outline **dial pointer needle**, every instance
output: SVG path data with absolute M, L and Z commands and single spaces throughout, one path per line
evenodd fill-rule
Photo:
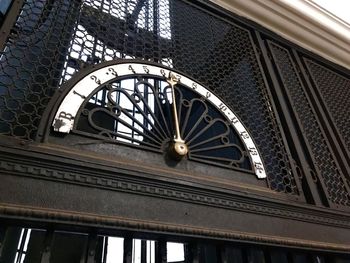
M 173 110 L 174 120 L 175 126 L 174 147 L 175 151 L 178 155 L 183 156 L 187 154 L 188 150 L 187 146 L 184 141 L 181 137 L 179 125 L 178 115 L 177 111 L 175 93 L 175 85 L 178 83 L 179 79 L 177 79 L 175 75 L 171 72 L 170 71 L 169 76 L 166 80 L 169 85 L 171 86 Z

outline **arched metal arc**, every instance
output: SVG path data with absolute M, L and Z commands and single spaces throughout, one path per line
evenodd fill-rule
M 158 65 L 129 61 L 125 61 L 114 64 L 109 63 L 105 66 L 98 66 L 96 70 L 89 73 L 78 81 L 69 90 L 56 111 L 54 120 L 52 124 L 54 130 L 59 132 L 68 133 L 73 129 L 73 125 L 76 120 L 79 109 L 86 99 L 99 87 L 110 81 L 138 75 L 142 75 L 146 78 L 156 78 L 165 80 L 163 77 L 174 71 Z M 248 151 L 249 158 L 252 164 L 252 168 L 255 172 L 258 178 L 266 178 L 266 174 L 262 160 L 255 144 L 243 124 L 236 115 L 218 97 L 198 83 L 185 76 L 181 75 L 179 85 L 186 87 L 205 99 L 209 103 L 218 109 L 232 125 L 246 149 L 255 149 L 257 154 L 253 155 Z M 162 111 L 161 102 L 157 99 L 159 110 Z M 194 138 L 190 138 L 189 144 L 194 141 Z M 110 74 L 111 71 L 118 73 L 116 74 Z M 167 125 L 167 120 L 162 122 Z M 197 133 L 195 138 L 200 137 Z M 158 127 L 163 127 L 160 123 Z M 203 134 L 202 130 L 199 134 Z M 151 114 L 154 111 L 150 110 Z M 156 115 L 154 120 L 157 120 Z M 165 117 L 163 112 L 164 120 Z

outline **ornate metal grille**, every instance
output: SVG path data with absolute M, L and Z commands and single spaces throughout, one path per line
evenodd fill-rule
M 174 42 L 174 49 L 179 51 L 177 59 L 173 61 L 174 67 L 185 72 L 191 72 L 191 76 L 210 88 L 222 98 L 238 115 L 245 124 L 255 140 L 264 160 L 271 188 L 275 190 L 290 193 L 296 193 L 297 191 L 286 152 L 267 93 L 267 89 L 264 83 L 255 52 L 250 31 L 235 24 L 229 23 L 180 1 L 174 1 L 173 6 L 177 12 L 173 19 L 176 25 L 173 32 L 179 41 Z
M 321 93 L 322 97 L 326 104 L 331 114 L 334 121 L 342 136 L 347 147 L 350 151 L 350 86 L 350 79 L 345 77 L 318 64 L 311 60 L 305 59 L 306 65 L 307 65 L 315 83 L 317 87 Z
M 49 100 L 59 85 L 66 55 L 68 46 L 75 26 L 76 18 L 79 13 L 79 1 L 26 1 L 23 6 L 17 21 L 10 34 L 6 45 L 1 54 L 0 61 L 0 91 L 1 89 L 0 102 L 1 113 L 0 120 L 0 133 L 28 139 L 34 138 L 43 112 Z
M 287 155 L 261 72 L 250 31 L 231 22 L 217 17 L 209 12 L 179 0 L 162 0 L 132 1 L 122 0 L 106 1 L 102 0 L 68 1 L 28 1 L 24 5 L 12 33 L 1 56 L 0 76 L 1 96 L 0 105 L 3 110 L 0 119 L 0 133 L 30 139 L 35 137 L 40 119 L 49 99 L 56 90 L 75 73 L 89 65 L 118 58 L 135 58 L 157 62 L 181 71 L 199 81 L 219 95 L 240 117 L 255 140 L 265 164 L 270 188 L 282 192 L 297 194 L 297 189 Z
M 280 74 L 283 80 L 283 84 L 289 93 L 295 110 L 298 116 L 308 141 L 317 166 L 318 167 L 322 177 L 330 199 L 333 203 L 344 205 L 350 205 L 350 196 L 340 170 L 337 165 L 325 138 L 315 113 L 310 104 L 309 99 L 303 87 L 294 64 L 288 50 L 274 43 L 270 42 L 270 47 L 274 56 Z
M 207 97 L 202 96 L 179 82 L 174 88 L 179 123 L 174 123 L 173 109 L 172 87 L 166 82 L 165 78 L 155 77 L 145 73 L 122 78 L 118 77 L 102 85 L 88 97 L 84 97 L 84 101 L 75 117 L 73 132 L 97 138 L 110 143 L 117 142 L 130 144 L 134 146 L 160 152 L 168 152 L 173 146 L 173 140 L 177 124 L 180 130 L 180 138 L 183 138 L 184 144 L 188 151 L 188 159 L 229 168 L 236 168 L 253 171 L 252 162 L 249 154 L 258 155 L 257 149 L 247 148 L 240 136 L 235 130 L 230 120 L 224 117 L 221 111 L 207 99 L 213 94 L 207 92 Z M 62 119 L 56 119 L 54 126 L 57 131 L 61 129 Z M 248 132 L 244 131 L 242 136 L 249 136 Z M 74 90 L 74 95 L 83 96 Z M 234 116 L 233 121 L 239 121 Z M 258 164 L 254 162 L 255 167 Z

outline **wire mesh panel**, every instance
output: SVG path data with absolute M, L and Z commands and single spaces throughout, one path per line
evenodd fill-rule
M 28 139 L 34 138 L 42 113 L 53 93 L 76 73 L 91 65 L 114 59 L 140 59 L 156 62 L 181 71 L 210 89 L 225 101 L 240 118 L 252 135 L 262 156 L 267 172 L 270 188 L 277 191 L 294 194 L 298 193 L 295 181 L 275 115 L 272 109 L 267 91 L 256 55 L 250 31 L 237 25 L 222 19 L 205 10 L 179 0 L 116 0 L 112 1 L 102 0 L 89 0 L 39 1 L 27 0 L 24 5 L 1 56 L 0 77 L 0 105 L 2 112 L 0 119 L 0 133 Z
M 296 193 L 296 186 L 291 174 L 291 170 L 277 125 L 275 116 L 271 107 L 258 63 L 249 31 L 236 25 L 231 24 L 182 2 L 176 0 L 173 4 L 176 11 L 173 17 L 174 23 L 172 33 L 178 41 L 174 42 L 174 47 L 178 54 L 173 60 L 174 67 L 185 72 L 190 72 L 192 76 L 209 87 L 223 99 L 238 115 L 246 125 L 255 140 L 264 160 L 269 179 L 270 187 L 274 190 L 291 193 Z
M 50 98 L 58 87 L 61 77 L 61 73 L 64 66 L 64 61 L 67 49 L 79 10 L 78 2 L 72 1 L 26 1 L 22 9 L 15 25 L 12 29 L 9 38 L 0 58 L 0 88 L 1 92 L 0 99 L 1 114 L 0 119 L 0 133 L 17 136 L 28 139 L 33 138 L 42 114 Z
M 343 76 L 322 66 L 315 62 L 311 60 L 305 59 L 306 64 L 312 76 L 314 81 L 322 96 L 329 110 L 336 125 L 340 132 L 349 151 L 350 151 L 350 83 L 350 79 Z
M 319 169 L 324 184 L 327 190 L 329 199 L 335 204 L 350 205 L 350 197 L 347 187 L 340 170 L 330 149 L 327 143 L 327 139 L 323 133 L 318 120 L 307 95 L 304 90 L 303 86 L 299 77 L 295 66 L 288 50 L 274 43 L 270 42 L 270 47 L 283 82 L 284 87 L 287 89 L 291 99 L 293 107 L 301 123 L 305 136 L 309 143 L 316 165 Z

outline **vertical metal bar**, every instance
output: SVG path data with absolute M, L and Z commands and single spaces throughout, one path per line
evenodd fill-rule
M 248 262 L 261 263 L 270 263 L 265 261 L 265 257 L 264 253 L 261 249 L 253 248 L 252 247 L 248 249 L 247 254 L 248 258 Z
M 103 237 L 104 242 L 103 245 L 102 249 L 103 257 L 103 262 L 101 263 L 106 263 L 107 261 L 108 247 L 109 243 L 108 245 L 108 239 L 110 238 L 106 237 Z
M 134 127 L 135 127 L 135 123 L 134 119 L 135 121 L 136 112 L 137 110 L 136 105 L 133 104 L 132 107 L 132 118 L 133 116 L 131 126 Z M 132 142 L 134 142 L 135 137 L 135 133 L 134 129 L 131 129 L 131 134 Z M 136 92 L 137 79 L 135 78 L 134 80 L 133 93 L 137 93 Z
M 12 4 L 1 27 L 0 30 L 0 52 L 4 49 L 7 39 L 13 27 L 14 26 L 18 16 L 25 1 L 21 0 L 14 0 Z
M 45 239 L 43 249 L 44 247 L 43 252 L 41 258 L 41 263 L 48 263 L 50 262 L 51 250 L 50 252 L 51 248 L 52 241 L 53 239 L 54 231 L 50 229 L 50 230 L 47 231 Z
M 226 253 L 226 247 L 222 244 L 217 244 L 215 248 L 216 252 L 216 262 L 219 263 L 228 263 L 227 253 L 226 255 L 225 251 Z
M 244 248 L 243 250 L 242 248 L 242 262 L 245 263 L 250 263 L 248 260 L 248 249 Z
M 22 231 L 19 247 L 17 250 L 17 256 L 18 254 L 17 258 L 16 263 L 18 263 L 22 262 L 22 258 L 24 253 L 24 246 L 27 238 L 28 230 L 27 228 L 23 228 Z
M 91 263 L 95 263 L 96 250 L 98 239 L 96 234 L 90 234 L 89 237 L 88 242 L 87 249 L 86 253 L 85 258 L 82 262 Z M 84 258 L 84 254 L 83 252 L 83 256 Z
M 2 256 L 2 252 L 4 245 L 4 241 L 7 227 L 1 226 L 0 229 L 0 260 Z
M 159 14 L 159 0 L 153 0 L 153 47 L 154 51 L 158 51 L 159 52 L 159 25 L 160 21 Z M 154 60 L 156 62 L 158 62 L 157 58 L 155 55 Z M 159 53 L 157 54 L 159 55 Z
M 94 250 L 94 259 L 96 263 L 106 263 L 106 259 L 108 246 L 108 237 L 104 236 L 96 236 L 96 240 Z M 88 246 L 87 249 L 87 253 L 89 252 L 88 250 L 90 245 L 89 243 L 91 239 L 91 236 L 89 236 Z
M 312 263 L 324 263 L 326 262 L 324 257 L 319 255 L 313 255 L 311 257 L 312 259 Z
M 268 250 L 266 254 L 266 257 L 269 257 L 271 263 L 288 263 L 288 260 L 286 252 L 281 250 Z
M 159 17 L 159 0 L 153 0 L 153 28 L 154 34 L 153 34 L 156 38 L 156 40 L 158 40 L 159 30 L 159 22 L 160 24 Z
M 310 263 L 310 261 L 308 257 L 306 256 L 308 255 L 296 253 L 292 255 L 292 262 L 295 263 Z
M 120 106 L 121 97 L 121 93 L 120 91 L 116 91 L 116 95 L 114 96 L 116 96 L 115 100 L 118 106 L 119 104 Z M 114 130 L 117 135 L 118 133 L 118 125 L 119 123 L 116 119 L 115 121 L 115 126 Z M 120 88 L 121 88 L 122 82 L 122 80 L 121 80 L 117 83 L 117 87 Z M 116 139 L 118 139 L 116 134 L 115 138 L 116 136 Z
M 143 83 L 144 89 L 143 87 L 145 101 L 151 108 L 151 105 L 149 105 L 149 97 L 148 86 L 144 84 Z M 149 114 L 149 113 L 147 109 L 147 107 L 144 102 L 143 105 L 143 110 L 147 117 Z M 143 118 L 143 123 L 146 128 L 147 126 L 148 128 L 149 124 L 147 120 L 147 118 L 143 117 L 142 120 Z M 147 131 L 144 129 L 141 130 L 145 133 Z M 144 79 L 144 81 L 149 81 L 149 79 Z M 155 99 L 155 95 L 154 93 L 154 97 Z M 154 108 L 153 111 L 154 113 Z
M 197 242 L 196 244 L 192 242 L 185 245 L 185 263 L 198 263 L 201 261 L 199 260 L 200 254 L 200 247 Z
M 155 263 L 167 263 L 167 244 L 165 240 L 161 239 L 156 242 L 155 261 Z
M 133 244 L 133 240 L 130 236 L 126 236 L 124 239 L 124 244 L 123 259 L 123 263 L 132 263 L 132 258 Z
M 242 252 L 240 248 L 233 247 L 226 245 L 224 245 L 219 248 L 221 253 L 221 261 L 217 261 L 219 262 L 226 263 L 243 263 Z
M 146 263 L 147 261 L 147 240 L 141 240 L 141 263 Z
M 271 260 L 273 260 L 271 251 L 268 249 L 263 249 L 262 252 L 263 250 L 264 259 L 265 263 L 273 263 L 273 261 Z M 286 263 L 282 261 L 280 262 L 277 261 L 276 263 Z
M 8 227 L 5 234 L 1 251 L 0 259 L 4 262 L 14 262 L 21 233 L 22 229 L 23 228 L 15 227 Z
M 144 2 L 145 10 L 145 29 L 149 30 L 149 31 L 151 30 L 150 25 L 150 1 L 148 0 L 146 0 L 145 4 Z

